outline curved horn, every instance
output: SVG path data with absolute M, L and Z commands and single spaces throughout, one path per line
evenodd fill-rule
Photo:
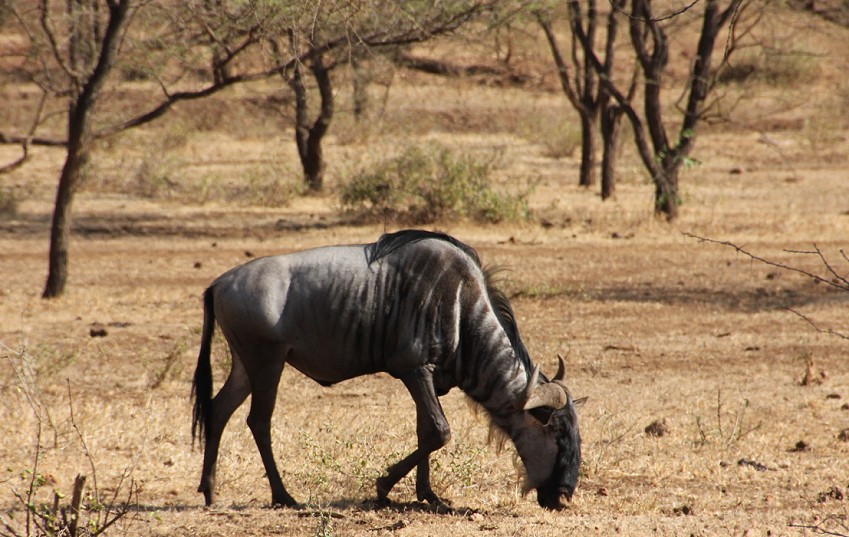
M 526 399 L 523 409 L 528 410 L 541 407 L 547 407 L 557 409 L 565 407 L 568 403 L 568 395 L 564 386 L 558 382 L 552 381 L 538 386 L 536 385 L 539 375 L 540 366 L 538 364 L 535 368 L 530 380 L 526 392 Z M 563 359 L 560 357 L 560 364 L 556 378 L 562 378 L 565 367 Z
M 537 364 L 534 369 L 532 373 L 526 389 L 525 396 L 525 402 L 521 405 L 517 405 L 527 409 L 527 403 L 531 400 L 536 389 L 536 385 L 539 377 L 540 371 L 540 366 L 541 365 Z
M 565 382 L 565 361 L 563 357 L 559 354 L 557 354 L 558 362 L 558 370 L 553 380 L 554 381 Z
M 524 410 L 529 410 L 534 408 L 545 407 L 556 409 L 564 408 L 568 403 L 568 397 L 566 391 L 560 384 L 554 382 L 550 382 L 537 387 L 534 391 L 532 395 L 524 405 Z

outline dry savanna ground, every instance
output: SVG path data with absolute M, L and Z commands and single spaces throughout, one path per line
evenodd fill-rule
M 651 216 L 651 189 L 632 154 L 625 152 L 617 198 L 602 204 L 594 192 L 577 187 L 577 155 L 551 157 L 543 117 L 570 118 L 562 94 L 538 88 L 502 88 L 414 75 L 396 75 L 381 121 L 397 118 L 363 135 L 341 119 L 328 144 L 330 195 L 293 198 L 287 205 L 269 207 L 266 178 L 296 175 L 289 133 L 250 132 L 240 110 L 206 107 L 215 117 L 200 127 L 190 121 L 196 108 L 98 148 L 94 170 L 75 200 L 69 290 L 61 299 L 40 300 L 46 273 L 51 202 L 63 153 L 38 147 L 32 162 L 0 183 L 17 190 L 18 210 L 0 223 L 0 513 L 24 534 L 26 493 L 34 467 L 42 477 L 35 500 L 50 505 L 57 490 L 68 504 L 76 474 L 84 474 L 105 504 L 129 502 L 131 510 L 107 531 L 114 535 L 810 535 L 818 528 L 849 535 L 845 495 L 849 497 L 849 342 L 825 330 L 849 331 L 849 293 L 791 271 L 764 264 L 727 246 L 697 241 L 684 233 L 734 243 L 759 256 L 830 278 L 820 257 L 803 253 L 816 247 L 844 275 L 849 221 L 849 131 L 845 85 L 847 31 L 805 19 L 819 28 L 796 45 L 818 51 L 813 77 L 794 87 L 759 86 L 759 95 L 737 111 L 745 128 L 723 125 L 701 131 L 696 156 L 702 163 L 681 177 L 685 203 L 679 220 L 670 225 Z M 531 184 L 531 220 L 490 225 L 448 220 L 432 225 L 476 247 L 485 262 L 505 267 L 502 277 L 530 354 L 551 373 L 559 353 L 567 358 L 569 385 L 575 395 L 589 397 L 580 412 L 584 459 L 578 491 L 564 512 L 544 512 L 531 494 L 522 498 L 510 446 L 499 453 L 487 441 L 487 425 L 456 390 L 442 398 L 454 439 L 433 457 L 434 488 L 458 509 L 454 515 L 435 514 L 417 502 L 411 477 L 396 486 L 391 507 L 374 507 L 374 477 L 414 447 L 414 405 L 399 381 L 377 374 L 324 389 L 290 368 L 284 371 L 272 432 L 277 458 L 289 490 L 306 508 L 269 510 L 270 491 L 241 407 L 225 433 L 219 465 L 218 502 L 208 510 L 196 490 L 202 455 L 191 442 L 189 394 L 201 324 L 201 292 L 216 275 L 248 258 L 328 244 L 372 241 L 398 223 L 354 225 L 339 217 L 334 185 L 361 164 L 430 138 L 479 154 L 498 154 L 497 179 L 506 185 Z M 216 384 L 225 379 L 228 358 L 219 336 L 214 351 Z M 259 88 L 226 95 L 234 103 L 252 99 Z M 84 520 L 106 516 L 87 499 Z M 662 436 L 645 430 L 656 420 L 664 425 Z M 16 155 L 14 148 L 0 148 L 4 159 Z

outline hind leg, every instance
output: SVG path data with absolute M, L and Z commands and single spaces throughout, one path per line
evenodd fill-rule
M 233 354 L 232 368 L 229 376 L 216 396 L 212 399 L 210 413 L 207 419 L 205 433 L 205 445 L 202 475 L 198 491 L 204 493 L 205 503 L 208 507 L 214 500 L 216 465 L 222 433 L 233 412 L 244 402 L 250 392 L 250 385 L 247 374 L 241 362 L 235 354 Z
M 247 421 L 249 427 L 252 433 L 261 457 L 272 492 L 272 505 L 292 507 L 297 506 L 297 502 L 285 489 L 274 459 L 271 441 L 271 418 L 275 407 L 278 386 L 284 363 L 277 349 L 272 348 L 256 354 L 266 354 L 266 356 L 253 363 L 259 364 L 255 371 L 251 371 L 251 405 Z

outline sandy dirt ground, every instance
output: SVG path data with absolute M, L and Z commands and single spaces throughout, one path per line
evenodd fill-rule
M 374 505 L 374 478 L 415 447 L 414 405 L 400 382 L 382 373 L 323 388 L 291 369 L 284 371 L 272 433 L 277 459 L 289 491 L 306 506 L 302 509 L 269 509 L 270 491 L 241 407 L 226 430 L 219 465 L 218 502 L 208 509 L 196 491 L 202 455 L 190 438 L 190 390 L 202 320 L 200 295 L 214 276 L 250 258 L 328 244 L 370 242 L 399 224 L 348 225 L 340 216 L 333 194 L 298 198 L 283 208 L 215 200 L 189 204 L 181 197 L 128 195 L 117 183 L 129 145 L 100 149 L 108 165 L 76 195 L 68 293 L 57 300 L 40 299 L 46 275 L 51 204 L 62 153 L 37 147 L 32 164 L 2 181 L 21 190 L 17 214 L 0 219 L 0 513 L 18 528 L 26 522 L 23 503 L 33 468 L 44 478 L 34 499 L 50 505 L 55 490 L 70 498 L 74 477 L 83 474 L 104 505 L 129 503 L 129 511 L 107 533 L 119 535 L 500 535 L 813 535 L 816 528 L 849 535 L 846 498 L 849 494 L 849 341 L 828 331 L 849 333 L 849 292 L 834 287 L 824 260 L 845 278 L 849 211 L 849 128 L 821 119 L 819 131 L 800 121 L 780 122 L 772 129 L 707 129 L 700 135 L 697 152 L 702 164 L 681 176 L 684 202 L 679 220 L 669 225 L 651 215 L 651 189 L 633 157 L 626 156 L 616 199 L 602 203 L 593 190 L 576 187 L 577 158 L 547 158 L 543 145 L 509 133 L 404 134 L 406 143 L 434 137 L 470 151 L 497 149 L 503 181 L 533 180 L 530 221 L 486 225 L 465 221 L 440 222 L 428 227 L 448 232 L 477 249 L 485 263 L 504 267 L 501 286 L 510 295 L 524 340 L 534 360 L 553 374 L 558 353 L 567 358 L 569 386 L 575 395 L 589 397 L 579 414 L 584 456 L 578 491 L 566 510 L 548 513 L 537 506 L 533 492 L 523 498 L 510 445 L 499 453 L 487 440 L 487 418 L 474 412 L 457 389 L 442 398 L 454 437 L 433 459 L 434 488 L 457 508 L 454 515 L 437 514 L 417 501 L 411 476 L 394 488 L 389 508 Z M 232 182 L 258 162 L 278 161 L 295 166 L 289 142 L 234 133 L 183 133 L 176 174 L 192 186 L 207 169 Z M 522 98 L 531 98 L 535 110 L 566 106 L 561 95 L 472 87 L 453 89 L 437 82 L 412 86 L 388 106 L 403 108 L 412 94 L 419 106 L 515 108 Z M 365 156 L 399 148 L 392 137 L 353 142 L 332 138 L 327 152 L 333 165 L 329 189 Z M 819 275 L 824 281 L 755 260 L 729 246 L 699 240 L 692 235 L 732 243 L 761 258 Z M 216 387 L 224 380 L 229 359 L 218 336 L 214 348 Z M 84 519 L 108 516 L 88 499 Z M 792 112 L 796 118 L 823 118 L 802 107 Z M 645 428 L 662 421 L 665 435 L 651 435 Z

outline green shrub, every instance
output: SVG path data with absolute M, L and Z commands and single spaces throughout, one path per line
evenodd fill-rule
M 366 219 L 393 219 L 411 223 L 427 223 L 450 217 L 467 217 L 478 221 L 493 222 L 526 218 L 528 214 L 526 199 L 527 193 L 512 195 L 494 191 L 490 184 L 490 176 L 495 163 L 481 161 L 467 154 L 459 154 L 439 144 L 432 143 L 424 146 L 410 146 L 400 156 L 378 163 L 374 168 L 361 170 L 347 183 L 340 186 L 340 199 L 344 210 Z

